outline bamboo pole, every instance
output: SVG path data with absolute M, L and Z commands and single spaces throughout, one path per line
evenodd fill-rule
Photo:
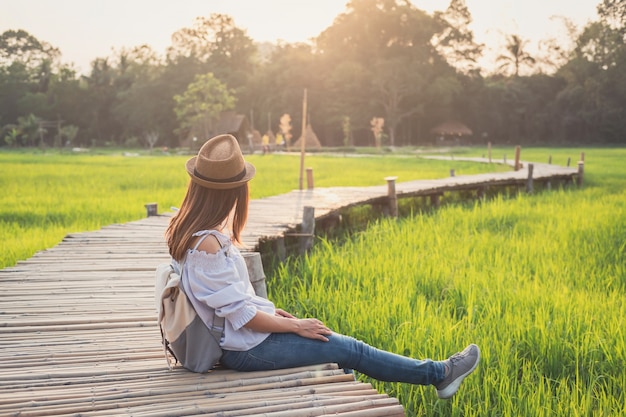
M 305 153 L 306 145 L 305 147 L 306 137 L 306 126 L 307 104 L 307 90 L 305 87 L 304 92 L 303 101 L 302 124 L 301 148 L 300 165 L 299 189 L 303 191 L 304 166 Z

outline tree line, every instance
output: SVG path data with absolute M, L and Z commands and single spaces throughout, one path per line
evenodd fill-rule
M 86 75 L 80 75 L 72 66 L 62 63 L 60 50 L 20 29 L 4 31 L 0 36 L 0 147 L 26 146 L 158 146 L 178 147 L 192 136 L 201 140 L 215 133 L 220 114 L 228 110 L 247 116 L 251 130 L 276 133 L 282 116 L 289 114 L 297 133 L 302 119 L 302 92 L 307 88 L 307 118 L 323 146 L 371 146 L 382 143 L 391 146 L 432 144 L 436 139 L 430 129 L 445 121 L 461 121 L 473 131 L 471 141 L 478 143 L 569 145 L 574 144 L 625 144 L 626 136 L 626 0 L 602 0 L 597 6 L 598 18 L 579 30 L 570 24 L 571 48 L 546 39 L 547 51 L 543 57 L 529 55 L 526 40 L 515 34 L 508 35 L 495 73 L 487 75 L 476 65 L 484 47 L 476 42 L 469 26 L 472 18 L 464 0 L 452 0 L 447 10 L 429 15 L 406 0 L 351 0 L 328 28 L 308 43 L 256 43 L 228 15 L 218 14 L 197 18 L 191 27 L 183 28 L 172 34 L 172 42 L 162 56 L 146 45 L 117 50 L 111 56 L 94 58 Z

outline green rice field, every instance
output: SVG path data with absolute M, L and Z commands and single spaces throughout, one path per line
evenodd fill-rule
M 319 237 L 309 255 L 290 259 L 267 276 L 269 296 L 277 305 L 297 315 L 319 317 L 332 329 L 358 338 L 383 349 L 420 358 L 442 359 L 473 342 L 481 346 L 482 362 L 451 400 L 438 400 L 434 388 L 368 380 L 379 390 L 399 399 L 410 416 L 626 416 L 626 188 L 626 148 L 563 149 L 530 148 L 521 150 L 523 160 L 564 164 L 569 157 L 574 165 L 585 151 L 585 180 L 582 188 L 573 186 L 528 194 L 500 195 L 485 200 L 445 205 L 435 211 L 409 213 L 399 219 L 379 218 L 337 240 Z M 68 233 L 94 229 L 112 223 L 145 217 L 144 203 L 159 202 L 160 212 L 180 203 L 188 178 L 182 167 L 188 156 L 154 156 L 30 154 L 0 152 L 0 235 L 3 247 L 1 260 L 3 268 L 57 243 Z M 316 187 L 384 184 L 385 176 L 397 174 L 399 182 L 412 179 L 446 177 L 452 168 L 459 175 L 509 168 L 503 166 L 452 161 L 429 161 L 405 155 L 348 157 L 313 155 L 305 165 L 313 167 Z M 249 158 L 257 167 L 258 175 L 251 184 L 252 199 L 285 192 L 298 187 L 299 156 L 254 155 Z M 467 148 L 455 150 L 457 156 L 483 156 L 485 149 Z M 493 154 L 513 156 L 512 148 L 493 148 Z
M 33 152 L 24 152 L 0 152 L 0 242 L 0 268 L 13 265 L 19 260 L 30 258 L 35 252 L 57 245 L 68 233 L 99 229 L 106 225 L 136 220 L 146 216 L 145 203 L 158 202 L 159 212 L 169 211 L 182 201 L 189 178 L 183 166 L 190 155 L 126 155 L 122 153 L 86 155 Z M 315 155 L 306 159 L 306 166 L 314 169 L 315 187 L 334 186 L 355 186 L 385 184 L 384 176 L 398 175 L 398 181 L 425 178 L 435 178 L 449 175 L 449 168 L 467 174 L 509 169 L 496 165 L 491 166 L 460 161 L 446 162 L 418 159 L 413 155 L 356 157 Z M 286 193 L 299 187 L 300 155 L 251 155 L 249 160 L 256 165 L 258 174 L 251 184 L 251 199 Z

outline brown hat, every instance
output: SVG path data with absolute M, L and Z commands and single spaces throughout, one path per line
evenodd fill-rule
M 244 161 L 242 153 L 236 138 L 228 134 L 224 134 L 209 139 L 199 150 L 198 155 L 188 160 L 186 164 L 186 169 L 190 176 L 192 181 L 203 187 L 213 189 L 228 189 L 235 188 L 244 184 L 254 177 L 256 170 L 251 163 Z

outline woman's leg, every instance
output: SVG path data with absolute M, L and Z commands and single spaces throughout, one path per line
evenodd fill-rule
M 227 367 L 242 371 L 251 371 L 297 367 L 326 363 L 337 363 L 340 367 L 352 369 L 381 381 L 394 382 L 401 382 L 424 385 L 434 384 L 443 380 L 445 372 L 445 365 L 441 362 L 436 362 L 429 359 L 419 360 L 406 357 L 377 349 L 353 338 L 339 334 L 333 333 L 327 342 L 304 338 L 292 333 L 277 333 L 271 335 L 261 344 L 246 352 L 225 351 L 221 361 Z

